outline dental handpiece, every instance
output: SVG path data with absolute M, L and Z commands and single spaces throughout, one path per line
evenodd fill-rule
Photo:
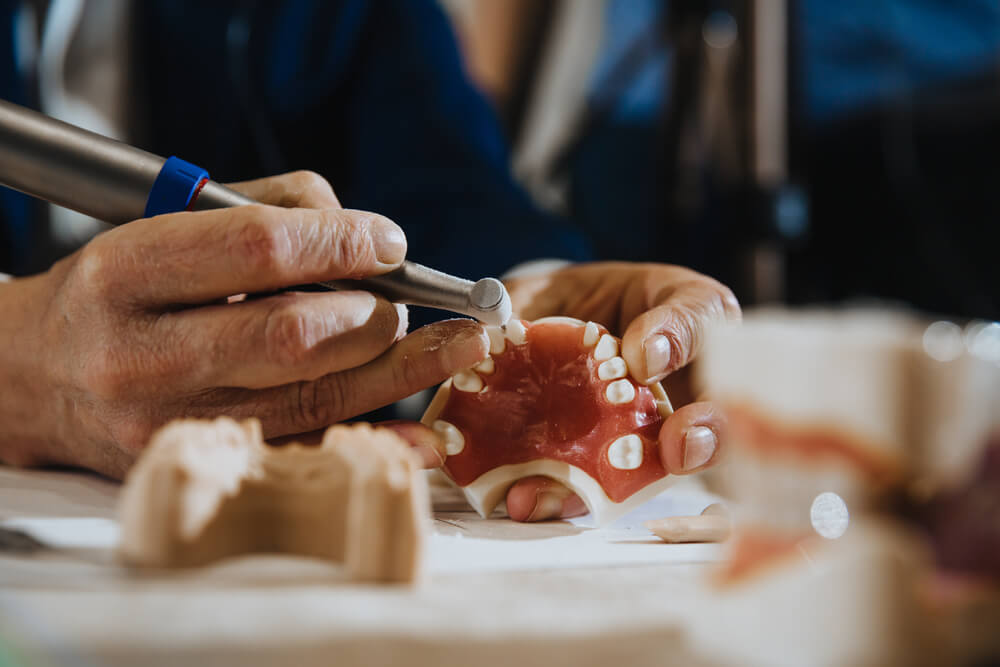
M 172 156 L 167 159 L 0 99 L 0 184 L 115 225 L 156 215 L 187 210 L 195 211 L 254 204 L 254 200 L 211 180 L 206 171 Z M 379 276 L 316 283 L 326 290 L 349 289 L 371 291 L 397 303 L 429 307 L 470 316 L 488 325 L 503 326 L 511 316 L 512 306 L 505 286 L 493 277 L 472 282 L 406 260 L 399 268 Z

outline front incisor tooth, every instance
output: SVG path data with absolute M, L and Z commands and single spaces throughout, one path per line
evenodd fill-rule
M 490 327 L 485 327 L 490 341 L 490 354 L 493 355 L 501 354 L 505 348 L 505 339 L 503 331 L 498 327 L 488 326 Z
M 461 431 L 454 425 L 449 422 L 442 420 L 435 420 L 432 425 L 432 429 L 441 435 L 445 443 L 445 451 L 448 456 L 457 455 L 463 451 L 465 444 L 465 440 Z
M 642 464 L 643 456 L 643 444 L 640 437 L 634 433 L 620 437 L 612 442 L 607 451 L 607 458 L 611 466 L 617 469 L 624 470 L 632 470 L 637 468 Z
M 474 366 L 474 369 L 483 374 L 491 374 L 495 372 L 495 363 L 492 357 L 488 357 Z
M 612 358 L 618 355 L 618 342 L 614 337 L 608 334 L 604 334 L 599 339 L 595 348 L 594 356 L 597 361 L 604 361 Z
M 621 357 L 616 356 L 601 363 L 598 368 L 598 377 L 602 380 L 612 380 L 626 377 L 628 370 L 625 360 Z
M 453 386 L 460 391 L 473 393 L 481 391 L 483 387 L 483 382 L 479 375 L 470 370 L 466 370 L 460 372 L 453 376 Z
M 506 329 L 506 338 L 511 341 L 514 345 L 523 345 L 526 341 L 526 328 L 520 320 L 512 320 L 508 322 Z
M 584 330 L 583 340 L 583 344 L 588 347 L 593 346 L 598 340 L 600 336 L 600 331 L 598 325 L 591 321 L 586 323 Z
M 635 387 L 626 379 L 621 379 L 610 383 L 607 387 L 605 393 L 607 400 L 613 404 L 622 404 L 630 402 L 635 398 Z

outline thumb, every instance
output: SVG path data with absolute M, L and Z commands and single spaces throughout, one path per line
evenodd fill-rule
M 710 402 L 695 402 L 680 408 L 665 420 L 659 434 L 659 441 L 661 460 L 667 471 L 672 474 L 686 474 L 701 470 L 714 464 L 723 453 L 722 445 L 725 439 L 726 421 L 723 411 Z
M 647 384 L 660 380 L 671 372 L 688 364 L 700 350 L 705 334 L 711 326 L 740 318 L 739 304 L 730 290 L 717 281 L 703 278 L 666 290 L 656 306 L 635 318 L 629 325 L 622 339 L 622 354 L 637 381 Z

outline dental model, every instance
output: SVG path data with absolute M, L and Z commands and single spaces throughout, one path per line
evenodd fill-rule
M 747 314 L 741 326 L 715 329 L 706 339 L 699 363 L 700 383 L 728 416 L 726 490 L 740 509 L 739 524 L 755 523 L 772 531 L 801 535 L 835 529 L 834 516 L 882 514 L 887 500 L 915 483 L 924 493 L 958 484 L 975 470 L 987 435 L 1000 425 L 997 407 L 1000 394 L 1000 366 L 966 348 L 960 329 L 954 324 L 925 322 L 905 312 L 858 310 L 830 311 L 763 310 Z M 943 345 L 938 339 L 941 326 L 952 334 Z M 836 498 L 837 508 L 825 500 Z
M 158 431 L 126 480 L 120 503 L 121 535 L 119 554 L 127 564 L 151 567 L 186 567 L 206 564 L 227 557 L 264 552 L 298 554 L 343 563 L 353 580 L 411 582 L 420 577 L 430 506 L 424 478 L 408 445 L 396 433 L 364 424 L 331 426 L 318 447 L 295 444 L 272 448 L 263 441 L 259 421 L 251 419 L 240 423 L 224 417 L 211 421 L 177 420 Z
M 515 480 L 540 474 L 563 483 L 581 497 L 598 524 L 605 524 L 661 491 L 672 482 L 659 458 L 658 433 L 663 419 L 673 411 L 660 383 L 645 386 L 630 379 L 627 363 L 619 354 L 619 340 L 595 323 L 563 317 L 550 317 L 531 322 L 511 319 L 505 330 L 488 327 L 491 356 L 471 369 L 456 374 L 442 385 L 421 421 L 441 434 L 446 444 L 444 471 L 464 492 L 468 501 L 484 518 L 490 514 Z

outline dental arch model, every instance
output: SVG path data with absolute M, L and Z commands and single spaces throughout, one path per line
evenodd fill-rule
M 407 444 L 393 431 L 361 423 L 330 426 L 318 447 L 294 443 L 274 448 L 263 442 L 260 423 L 254 419 L 238 422 L 225 417 L 214 420 L 178 419 L 159 430 L 127 477 L 120 499 L 121 538 L 118 551 L 121 560 L 133 566 L 163 568 L 200 566 L 230 557 L 263 552 L 303 555 L 344 564 L 347 574 L 354 580 L 415 583 L 422 577 L 427 527 L 430 518 L 428 491 L 418 463 Z
M 580 496 L 600 526 L 660 492 L 672 482 L 659 458 L 658 433 L 663 420 L 673 411 L 660 383 L 645 386 L 630 379 L 628 365 L 619 354 L 619 341 L 598 324 L 565 317 L 549 317 L 530 322 L 512 319 L 504 330 L 488 327 L 491 356 L 473 368 L 461 372 L 442 384 L 422 420 L 442 435 L 447 447 L 443 471 L 463 490 L 469 503 L 484 517 L 490 515 L 514 481 L 537 474 L 560 481 Z

